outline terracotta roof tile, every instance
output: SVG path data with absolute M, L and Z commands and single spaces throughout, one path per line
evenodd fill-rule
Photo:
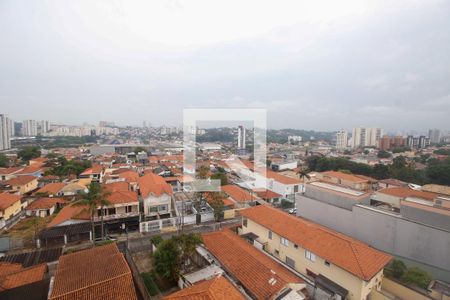
M 350 181 L 356 183 L 363 183 L 369 181 L 367 178 L 362 178 L 362 177 L 351 174 L 341 173 L 343 172 L 331 171 L 321 172 L 320 174 L 327 176 L 338 178 L 343 180 Z
M 116 244 L 110 244 L 66 255 L 60 257 L 58 266 L 56 271 L 53 289 L 49 298 L 51 300 L 56 299 L 60 300 L 91 299 L 137 299 L 136 293 L 130 269 L 123 255 L 119 251 Z
M 90 217 L 86 207 L 85 206 L 65 205 L 61 210 L 50 223 L 47 224 L 47 227 L 51 227 L 56 226 L 66 221 L 74 219 L 75 220 L 90 220 Z
M 10 272 L 9 274 L 4 275 L 0 273 L 0 291 L 6 290 L 43 280 L 45 274 L 47 270 L 47 264 L 41 264 L 30 267 L 26 268 L 22 268 L 14 272 Z
M 113 192 L 107 197 L 108 201 L 112 204 L 134 203 L 138 203 L 138 196 L 136 192 L 132 191 L 117 191 Z
M 130 186 L 128 182 L 122 181 L 118 182 L 116 182 L 105 184 L 104 187 L 107 191 L 111 192 L 120 191 L 128 191 L 130 190 Z
M 267 200 L 268 199 L 279 198 L 283 196 L 270 190 L 265 190 L 265 189 L 263 190 L 254 190 L 254 191 L 257 195 L 259 198 Z
M 258 299 L 270 299 L 274 296 L 289 283 L 303 283 L 302 280 L 280 264 L 269 257 L 240 237 L 234 233 L 229 229 L 223 229 L 225 230 L 209 233 L 202 234 L 204 246 L 218 259 L 225 269 L 235 278 L 252 294 Z M 273 284 L 269 283 L 272 277 L 276 280 Z
M 54 195 L 58 193 L 66 184 L 61 182 L 56 182 L 58 183 L 49 183 L 40 188 L 39 190 L 34 193 L 34 195 L 41 193 L 42 194 L 46 193 L 49 195 Z
M 182 290 L 169 295 L 163 298 L 165 300 L 177 300 L 175 299 L 184 300 L 244 300 L 245 298 L 229 280 L 222 276 L 217 277 L 209 280 L 202 281 L 192 286 L 186 288 Z
M 13 186 L 20 185 L 25 185 L 37 179 L 37 177 L 29 175 L 22 175 L 24 176 L 19 176 L 6 181 L 5 184 L 8 184 Z
M 153 194 L 159 196 L 165 193 L 171 195 L 173 194 L 172 187 L 165 181 L 163 177 L 152 173 L 148 173 L 143 176 L 139 178 L 139 186 L 142 197 L 148 197 L 149 194 Z
M 64 202 L 66 201 L 60 198 L 41 198 L 34 201 L 26 207 L 26 210 L 46 209 L 49 209 L 59 203 L 62 204 L 66 203 Z
M 18 201 L 20 201 L 22 198 L 23 197 L 19 195 L 15 195 L 7 193 L 0 193 L 0 210 L 4 210 L 12 205 Z
M 392 257 L 361 242 L 317 224 L 301 218 L 295 217 L 271 207 L 265 205 L 261 205 L 240 211 L 241 215 L 259 224 L 283 237 L 323 258 L 356 276 L 365 280 L 369 280 L 388 264 Z
M 230 197 L 234 200 L 238 202 L 244 202 L 253 201 L 257 198 L 256 197 L 250 194 L 250 193 L 236 185 L 223 185 L 225 186 L 221 186 L 222 191 L 223 191 Z

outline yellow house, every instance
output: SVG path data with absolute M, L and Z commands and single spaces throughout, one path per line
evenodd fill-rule
M 359 241 L 304 219 L 298 218 L 266 205 L 261 205 L 240 211 L 243 217 L 242 224 L 242 234 L 251 237 L 255 246 L 269 253 L 287 265 L 315 282 L 317 296 L 321 294 L 338 299 L 364 300 L 369 298 L 372 290 L 380 290 L 383 276 L 383 268 L 391 261 L 391 256 L 374 249 Z
M 38 182 L 37 177 L 28 175 L 23 175 L 25 176 L 19 176 L 11 179 L 5 182 L 6 185 L 10 185 L 11 187 L 11 191 L 17 192 L 21 195 L 25 194 L 38 188 Z
M 22 197 L 18 195 L 14 195 L 6 193 L 1 193 L 0 196 L 0 228 L 4 227 L 6 222 L 12 217 L 17 214 L 21 211 L 21 199 Z

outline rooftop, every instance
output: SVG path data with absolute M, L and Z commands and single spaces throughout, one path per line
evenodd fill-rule
M 218 259 L 225 269 L 234 277 L 252 294 L 258 299 L 270 299 L 279 293 L 287 284 L 294 283 L 304 283 L 301 279 L 292 273 L 286 268 L 262 252 L 234 233 L 229 229 L 224 229 L 220 231 L 202 234 L 204 246 Z
M 0 291 L 14 288 L 25 285 L 31 283 L 43 280 L 45 274 L 47 270 L 47 264 L 41 264 L 33 266 L 27 268 L 23 268 L 21 265 L 5 263 L 0 263 Z M 9 266 L 6 265 L 13 265 L 13 267 Z
M 369 246 L 359 241 L 302 218 L 295 217 L 271 207 L 265 205 L 261 205 L 240 211 L 241 215 L 248 218 L 309 251 L 362 279 L 369 280 L 388 264 L 392 257 Z
M 0 210 L 4 210 L 12 205 L 18 201 L 19 201 L 23 198 L 19 195 L 15 195 L 7 193 L 0 193 Z
M 387 188 L 379 190 L 376 192 L 379 193 L 386 194 L 392 196 L 402 198 L 410 197 L 419 198 L 431 201 L 432 201 L 438 196 L 434 193 L 426 192 L 422 191 L 414 190 L 407 187 L 394 187 L 390 188 Z
M 49 195 L 53 195 L 58 193 L 66 184 L 61 182 L 56 182 L 58 183 L 49 183 L 40 188 L 39 190 L 34 193 L 34 195 L 38 194 L 42 194 L 46 193 Z
M 57 299 L 62 299 L 66 300 L 73 299 L 137 299 L 132 277 L 130 269 L 123 255 L 119 251 L 115 243 L 106 245 L 65 255 L 60 257 L 58 266 L 56 271 L 53 289 L 49 298 L 50 300 Z
M 139 181 L 139 186 L 142 197 L 146 197 L 152 194 L 159 196 L 165 193 L 171 195 L 173 192 L 171 186 L 165 181 L 163 177 L 160 176 L 153 173 L 148 173 L 143 176 L 139 178 L 138 183 Z
M 29 175 L 22 175 L 24 176 L 19 176 L 6 181 L 5 184 L 8 184 L 12 186 L 18 186 L 25 185 L 33 181 L 33 180 L 37 180 L 37 177 Z
M 236 185 L 223 185 L 225 186 L 221 186 L 222 191 L 224 192 L 230 197 L 234 200 L 238 202 L 243 202 L 252 201 L 256 199 L 256 197 L 250 194 L 250 193 Z
M 162 298 L 166 300 L 172 299 L 195 300 L 242 300 L 246 299 L 224 276 L 218 276 L 213 279 L 202 281 L 194 285 L 174 293 L 170 295 Z
M 46 209 L 48 209 L 54 206 L 59 203 L 63 204 L 66 201 L 60 198 L 40 198 L 34 201 L 26 207 L 26 210 Z

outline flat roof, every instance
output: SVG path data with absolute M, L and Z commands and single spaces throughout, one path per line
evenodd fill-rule
M 367 193 L 360 191 L 358 191 L 340 186 L 335 185 L 322 182 L 311 182 L 310 185 L 312 185 L 324 188 L 338 192 L 348 194 L 352 196 L 356 196 L 358 197 L 363 195 Z

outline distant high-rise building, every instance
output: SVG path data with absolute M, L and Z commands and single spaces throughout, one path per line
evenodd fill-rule
M 39 128 L 38 133 L 42 134 L 43 135 L 44 135 L 50 131 L 50 122 L 45 120 L 42 120 L 39 124 Z
M 24 120 L 23 123 L 22 130 L 23 136 L 36 136 L 38 132 L 37 131 L 37 122 L 34 120 Z
M 377 147 L 381 138 L 383 132 L 381 128 L 363 128 L 359 127 L 361 128 L 353 128 L 352 133 L 352 148 L 367 147 Z
M 242 125 L 238 127 L 238 149 L 245 149 L 246 147 L 246 131 L 245 129 Z
M 441 133 L 439 129 L 430 129 L 429 132 L 428 136 L 431 144 L 438 144 L 440 141 L 441 137 Z
M 347 131 L 343 130 L 336 132 L 336 148 L 338 151 L 342 151 L 346 149 L 348 144 L 348 136 Z
M 288 136 L 288 143 L 298 143 L 302 141 L 302 136 Z
M 147 128 L 147 126 L 146 121 L 143 121 L 143 128 Z
M 0 150 L 10 149 L 11 148 L 10 137 L 11 129 L 10 127 L 12 123 L 11 122 L 4 114 L 0 114 Z
M 392 140 L 390 136 L 384 135 L 380 140 L 379 145 L 379 149 L 385 151 L 390 149 L 391 147 L 391 140 Z
M 424 136 L 420 136 L 418 140 L 418 148 L 422 148 L 421 149 L 425 148 L 429 146 L 429 142 L 430 142 L 428 137 Z

